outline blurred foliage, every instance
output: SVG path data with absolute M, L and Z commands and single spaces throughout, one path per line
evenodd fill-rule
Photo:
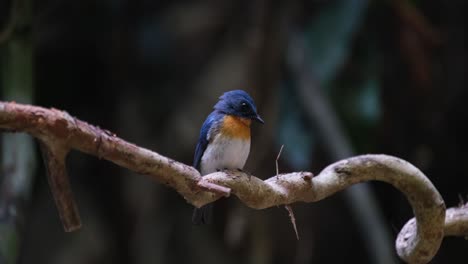
M 313 70 L 313 74 L 321 87 L 326 87 L 329 82 L 333 81 L 342 69 L 342 67 L 346 62 L 353 48 L 354 38 L 357 31 L 361 28 L 364 17 L 368 7 L 368 0 L 355 0 L 341 1 L 331 1 L 327 3 L 316 17 L 312 18 L 310 23 L 305 26 L 305 33 L 307 40 L 307 49 L 311 50 L 305 54 L 309 56 L 308 60 Z
M 30 200 L 36 166 L 36 156 L 33 139 L 25 134 L 9 134 L 1 134 L 0 177 L 0 263 L 11 264 L 16 263 L 20 254 L 20 247 L 24 230 L 24 220 L 27 214 L 25 204 Z M 31 103 L 34 96 L 33 67 L 33 47 L 31 33 L 32 2 L 28 0 L 16 0 L 10 4 L 14 7 L 9 9 L 12 13 L 8 15 L 8 20 L 2 21 L 7 25 L 8 29 L 0 26 L 0 30 L 6 30 L 10 32 L 0 45 L 0 84 L 2 99 L 23 103 Z
M 378 81 L 373 79 L 377 78 L 375 70 L 362 64 L 352 64 L 353 71 L 358 72 L 365 78 L 370 78 L 359 83 L 355 76 L 346 76 L 349 78 L 336 78 L 345 71 L 344 67 L 350 60 L 350 55 L 354 49 L 355 35 L 360 30 L 365 13 L 369 3 L 365 0 L 353 0 L 351 1 L 335 1 L 327 2 L 321 9 L 320 13 L 305 22 L 304 31 L 306 40 L 305 47 L 305 53 L 307 57 L 307 63 L 312 71 L 310 73 L 316 81 L 317 89 L 323 89 L 327 91 L 337 110 L 337 114 L 350 124 L 350 131 L 359 131 L 358 135 L 362 135 L 363 118 L 373 118 L 372 123 L 367 125 L 374 126 L 378 120 Z M 313 126 L 307 124 L 303 108 L 296 97 L 295 87 L 297 83 L 291 81 L 282 86 L 281 105 L 278 141 L 280 145 L 287 142 L 284 156 L 295 169 L 306 169 L 310 167 L 310 162 L 314 160 L 312 154 L 318 140 Z
M 18 255 L 18 249 L 19 241 L 17 231 L 13 228 L 11 223 L 6 225 L 3 221 L 0 224 L 0 234 L 2 234 L 0 241 L 0 259 L 1 263 L 15 263 Z
M 280 109 L 287 109 L 287 111 L 282 110 L 279 114 L 278 136 L 277 141 L 280 145 L 285 144 L 284 153 L 282 156 L 292 167 L 298 170 L 307 170 L 310 166 L 310 162 L 313 160 L 312 153 L 316 143 L 314 140 L 317 136 L 312 127 L 306 120 L 302 111 L 299 100 L 297 98 L 296 94 L 292 88 L 293 84 L 290 83 L 281 85 L 280 104 Z

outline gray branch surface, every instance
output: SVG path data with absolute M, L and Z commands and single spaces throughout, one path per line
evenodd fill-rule
M 173 188 L 193 205 L 199 207 L 232 193 L 246 205 L 255 209 L 260 209 L 299 202 L 315 202 L 323 199 L 354 184 L 372 180 L 387 182 L 405 194 L 415 214 L 415 220 L 410 221 L 401 231 L 396 242 L 397 254 L 408 263 L 427 263 L 437 253 L 444 235 L 445 207 L 444 201 L 434 186 L 421 171 L 409 163 L 398 158 L 385 155 L 363 155 L 339 161 L 327 167 L 315 177 L 309 172 L 296 172 L 274 176 L 264 181 L 254 176 L 242 172 L 234 171 L 217 172 L 201 177 L 196 169 L 149 150 L 124 141 L 112 133 L 74 118 L 64 111 L 14 103 L 0 102 L 0 129 L 12 132 L 25 132 L 39 139 L 49 150 L 46 155 L 56 163 L 65 162 L 63 155 L 74 149 L 93 155 L 152 178 Z M 74 198 L 71 194 L 54 196 L 59 210 L 73 210 L 69 212 L 60 212 L 61 217 L 73 217 L 62 223 L 74 223 L 77 227 L 69 226 L 64 229 L 70 231 L 79 227 L 79 216 L 72 206 L 74 202 L 60 200 Z M 59 184 L 50 184 L 51 190 L 69 183 L 63 170 L 65 164 L 48 167 L 49 172 Z M 460 229 L 454 227 L 446 228 L 455 232 Z M 64 191 L 52 190 L 53 195 Z M 54 168 L 62 171 L 53 172 Z
M 446 212 L 445 222 L 445 226 L 444 230 L 445 236 L 463 236 L 468 237 L 468 203 L 458 207 L 449 208 Z

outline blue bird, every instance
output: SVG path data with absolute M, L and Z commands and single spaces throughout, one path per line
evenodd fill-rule
M 214 110 L 210 113 L 201 127 L 200 134 L 195 152 L 193 165 L 203 176 L 224 169 L 237 169 L 242 170 L 248 157 L 250 150 L 250 126 L 253 120 L 263 124 L 264 122 L 257 112 L 256 106 L 253 100 L 249 94 L 242 90 L 233 90 L 223 94 L 215 105 Z M 200 208 L 195 208 L 193 213 L 192 220 L 193 224 L 207 224 L 212 222 L 212 204 L 208 204 Z

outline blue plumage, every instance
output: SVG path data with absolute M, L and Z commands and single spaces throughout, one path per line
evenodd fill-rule
M 215 110 L 208 116 L 202 126 L 200 131 L 200 135 L 198 141 L 195 151 L 193 165 L 197 170 L 201 172 L 200 164 L 202 156 L 208 145 L 208 134 L 214 123 L 218 122 L 223 119 L 222 118 L 223 114 Z
M 257 114 L 257 110 L 253 100 L 245 91 L 239 90 L 234 90 L 225 93 L 219 98 L 220 100 L 215 104 L 213 112 L 209 114 L 201 128 L 199 137 L 194 156 L 193 166 L 203 175 L 211 173 L 221 169 L 242 169 L 246 161 L 250 151 L 250 119 L 263 123 L 261 117 Z M 205 224 L 211 222 L 212 214 L 212 203 L 199 208 L 195 208 L 192 218 L 193 224 Z M 229 133 L 240 131 L 244 131 L 247 129 L 247 138 L 238 138 L 232 137 Z
M 222 113 L 250 119 L 263 123 L 263 121 L 257 113 L 256 105 L 253 100 L 249 94 L 242 90 L 235 90 L 224 93 L 219 99 L 221 99 L 215 104 L 214 109 Z

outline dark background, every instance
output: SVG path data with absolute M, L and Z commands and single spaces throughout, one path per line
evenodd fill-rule
M 468 158 L 468 122 L 466 78 L 467 71 L 466 14 L 468 10 L 466 1 L 367 1 L 363 0 L 305 1 L 157 1 L 153 0 L 73 1 L 35 1 L 32 22 L 32 42 L 34 46 L 34 104 L 62 109 L 82 120 L 106 129 L 129 141 L 187 164 L 191 164 L 200 126 L 221 94 L 231 89 L 245 89 L 253 96 L 266 125 L 253 125 L 251 153 L 245 169 L 264 179 L 275 175 L 275 160 L 282 143 L 285 147 L 280 160 L 280 171 L 309 170 L 316 174 L 327 165 L 350 154 L 385 153 L 406 159 L 424 172 L 440 192 L 448 207 L 457 206 L 468 194 L 468 179 L 465 166 Z M 68 170 L 83 222 L 82 230 L 72 233 L 63 232 L 41 163 L 38 167 L 30 199 L 26 201 L 24 223 L 21 231 L 18 263 L 100 263 L 342 263 L 352 261 L 358 263 L 374 263 L 367 249 L 368 245 L 349 205 L 348 196 L 339 194 L 315 204 L 297 204 L 293 206 L 301 239 L 297 242 L 285 209 L 281 207 L 258 211 L 246 208 L 233 197 L 216 203 L 215 224 L 207 226 L 192 226 L 191 221 L 192 207 L 174 191 L 147 178 L 93 157 L 74 152 L 68 157 Z M 392 240 L 413 213 L 403 195 L 384 183 L 370 183 Z M 468 242 L 461 238 L 446 238 L 432 263 L 468 263 Z M 339 131 L 351 149 L 344 153 L 328 142 L 337 142 L 333 134 L 321 133 L 323 120 L 337 120 Z M 325 114 L 307 106 L 312 101 L 304 95 L 304 89 L 310 89 L 331 107 Z M 0 3 L 0 29 L 7 23 L 10 0 Z M 308 76 L 309 83 L 299 82 L 303 75 Z

